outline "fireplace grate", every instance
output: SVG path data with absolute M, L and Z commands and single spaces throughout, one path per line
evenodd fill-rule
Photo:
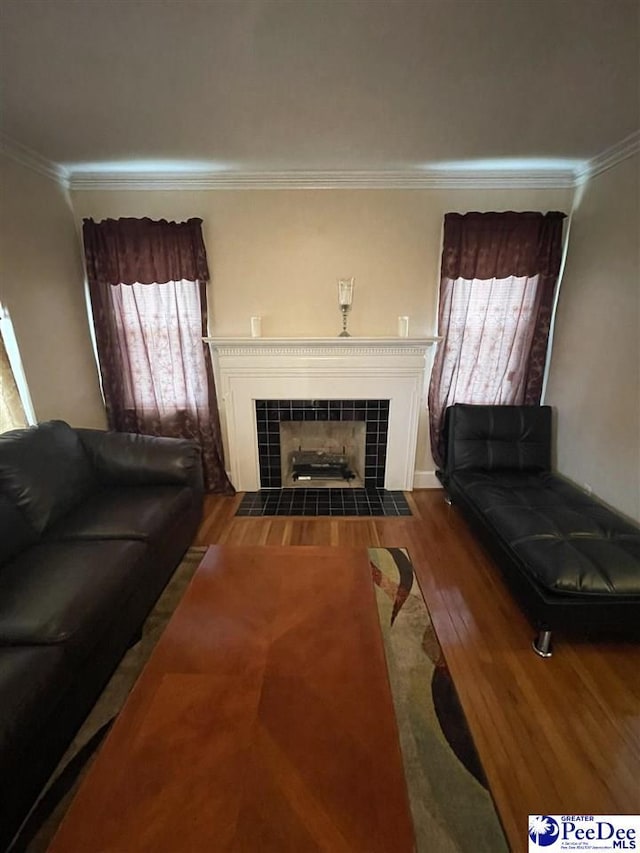
M 320 450 L 300 450 L 291 454 L 291 463 L 292 479 L 296 482 L 300 480 L 350 480 L 355 478 L 355 473 L 350 469 L 347 456 L 343 454 L 333 453 Z

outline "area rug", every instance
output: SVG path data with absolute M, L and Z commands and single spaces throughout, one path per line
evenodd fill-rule
M 489 794 L 485 786 L 481 768 L 406 550 L 394 548 L 371 548 L 369 557 L 384 642 L 414 825 L 418 853 L 500 853 L 508 850 Z M 10 853 L 43 853 L 47 848 L 81 780 L 159 638 L 203 556 L 205 548 L 193 548 L 188 551 L 146 623 L 141 641 L 129 650 L 60 763 Z
M 418 851 L 432 853 L 499 853 L 509 851 L 461 708 L 449 674 L 407 551 L 399 548 L 371 548 L 369 553 L 397 722 Z

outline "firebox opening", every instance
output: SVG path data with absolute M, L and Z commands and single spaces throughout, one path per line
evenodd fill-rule
M 362 488 L 364 484 L 366 427 L 363 421 L 284 421 L 280 423 L 281 473 L 283 488 L 301 488 Z

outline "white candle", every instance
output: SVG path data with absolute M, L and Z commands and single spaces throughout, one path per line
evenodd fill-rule
M 408 337 L 409 331 L 409 316 L 398 316 L 398 336 L 403 337 Z
M 261 316 L 251 316 L 251 337 L 261 337 Z

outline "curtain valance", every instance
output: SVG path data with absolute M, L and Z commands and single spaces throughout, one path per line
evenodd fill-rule
M 443 278 L 456 279 L 460 278 L 489 280 L 538 275 L 555 277 L 559 272 L 562 254 L 562 224 L 565 214 L 560 212 L 486 213 L 472 212 L 467 214 L 451 213 L 445 214 L 442 263 L 441 273 Z
M 89 281 L 112 285 L 140 283 L 147 284 L 186 280 L 205 282 L 210 280 L 201 226 L 202 219 L 192 218 L 184 222 L 129 218 L 105 219 L 98 223 L 91 219 L 83 219 L 83 236 L 88 277 Z

